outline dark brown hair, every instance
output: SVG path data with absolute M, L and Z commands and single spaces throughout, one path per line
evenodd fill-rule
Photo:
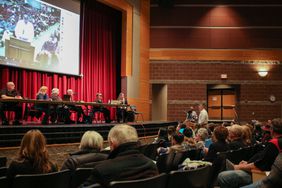
M 219 126 L 215 128 L 213 133 L 217 141 L 225 141 L 227 139 L 228 133 L 228 129 L 226 127 L 222 126 Z

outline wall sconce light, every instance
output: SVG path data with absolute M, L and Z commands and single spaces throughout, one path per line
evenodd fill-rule
M 258 71 L 259 76 L 262 77 L 266 77 L 268 73 L 268 71 Z

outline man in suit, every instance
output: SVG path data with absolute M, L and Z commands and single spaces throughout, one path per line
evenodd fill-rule
M 139 151 L 137 147 L 138 145 L 138 137 L 136 129 L 134 127 L 124 124 L 113 126 L 113 128 L 109 131 L 108 140 L 110 146 L 111 152 L 109 155 L 108 159 L 95 166 L 91 173 L 90 177 L 87 180 L 81 187 L 88 186 L 97 183 L 101 184 L 103 186 L 107 187 L 111 181 L 132 180 L 147 178 L 153 176 L 158 175 L 158 171 L 156 166 L 151 159 L 147 158 L 141 153 Z

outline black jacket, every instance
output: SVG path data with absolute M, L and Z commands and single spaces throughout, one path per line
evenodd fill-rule
M 42 174 L 39 169 L 33 166 L 33 163 L 28 160 L 24 160 L 23 162 L 16 161 L 12 161 L 8 169 L 7 173 L 7 177 L 11 179 L 17 175 L 28 174 Z M 52 172 L 56 172 L 58 170 L 56 165 L 52 164 L 54 163 L 49 163 L 51 164 L 51 169 L 48 173 Z
M 157 168 L 154 162 L 150 159 L 146 157 L 138 151 L 137 147 L 137 143 L 134 142 L 130 143 L 126 143 L 121 145 L 110 153 L 108 159 L 102 162 L 95 166 L 91 173 L 90 177 L 88 179 L 81 187 L 91 185 L 97 183 L 99 183 L 104 186 L 108 186 L 111 181 L 132 180 L 145 178 L 154 176 L 158 174 Z
M 216 156 L 217 152 L 224 152 L 229 150 L 229 146 L 226 142 L 220 141 L 216 141 L 218 142 L 212 143 L 209 147 L 209 149 L 207 154 L 204 159 L 206 161 L 212 162 L 216 159 L 217 155 Z
M 97 162 L 107 159 L 108 155 L 100 153 L 99 152 L 98 150 L 82 150 L 72 154 L 71 155 L 68 159 L 65 160 L 61 169 L 62 170 L 68 169 L 73 170 L 80 167 L 89 167 L 93 168 Z
M 242 139 L 237 139 L 229 143 L 229 146 L 230 150 L 235 150 L 245 147 L 245 145 Z
M 277 157 L 274 163 L 271 168 L 270 174 L 262 181 L 262 185 L 261 187 L 265 188 L 282 187 L 282 153 L 280 153 Z

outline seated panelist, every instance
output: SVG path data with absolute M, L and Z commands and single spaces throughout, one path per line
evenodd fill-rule
M 92 111 L 90 115 L 92 119 L 94 117 L 96 112 L 102 112 L 104 116 L 105 120 L 106 123 L 110 123 L 111 122 L 110 115 L 110 111 L 106 108 L 104 106 L 100 105 L 101 106 L 94 106 L 92 109 Z M 102 93 L 97 93 L 96 96 L 96 98 L 94 102 L 99 103 L 103 103 L 103 97 Z
M 15 125 L 20 125 L 21 123 L 20 121 L 22 117 L 22 105 L 18 103 L 14 102 L 0 102 L 0 114 L 2 121 L 2 125 L 9 125 L 9 123 L 6 117 L 4 112 L 7 111 L 14 111 L 15 113 L 15 119 L 13 123 Z M 7 82 L 7 87 L 1 90 L 0 95 L 2 100 L 3 99 L 7 100 L 12 99 L 22 99 L 21 95 L 20 94 L 15 88 L 15 84 L 12 82 Z
M 71 105 L 67 105 L 68 109 L 73 111 L 77 112 L 77 123 L 85 123 L 82 121 L 80 121 L 81 116 L 83 121 L 85 119 L 85 115 L 81 106 Z M 74 101 L 73 97 L 74 98 L 73 94 L 74 96 L 74 93 L 72 89 L 68 89 L 67 92 L 66 96 L 65 94 L 63 100 L 66 101 Z
M 48 120 L 49 122 L 50 109 L 48 104 L 37 104 L 33 107 L 40 112 L 39 116 L 41 116 L 42 112 L 44 112 L 44 116 L 41 123 L 44 125 L 45 125 L 49 123 Z M 36 96 L 36 99 L 39 100 L 49 100 L 49 97 L 47 93 L 48 91 L 48 87 L 46 86 L 41 86 Z
M 117 121 L 119 124 L 121 120 L 124 122 L 126 122 L 127 116 L 127 107 L 118 107 L 116 110 Z M 127 105 L 128 103 L 126 98 L 125 97 L 124 93 L 121 92 L 118 97 L 117 100 L 120 101 L 120 104 Z
M 50 106 L 51 114 L 51 120 L 53 124 L 57 118 L 59 122 L 62 121 L 64 121 L 65 124 L 69 124 L 74 123 L 70 118 L 70 114 L 69 109 L 65 106 L 61 104 L 56 104 L 58 105 L 52 105 Z M 53 88 L 51 93 L 51 97 L 52 101 L 62 101 L 62 99 L 59 95 L 59 89 L 57 88 Z

